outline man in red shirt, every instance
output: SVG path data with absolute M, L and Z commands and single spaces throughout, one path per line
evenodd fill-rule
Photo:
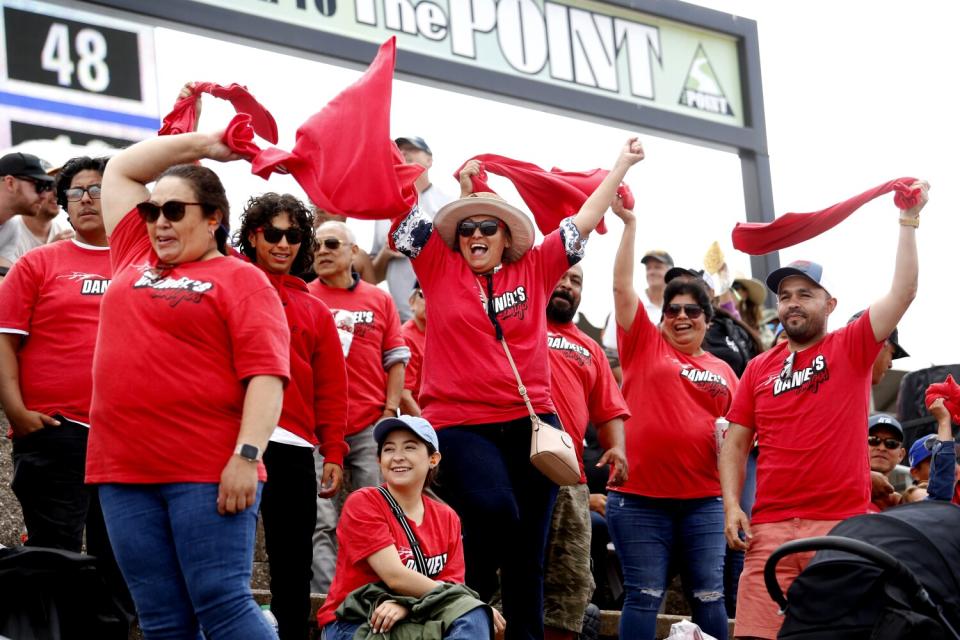
M 405 342 L 410 350 L 410 359 L 405 369 L 404 387 L 401 398 L 401 413 L 405 415 L 420 416 L 419 395 L 422 376 L 422 366 L 426 335 L 426 304 L 424 294 L 418 282 L 415 282 L 413 290 L 410 295 L 408 302 L 413 316 L 401 326 L 401 333 Z
M 404 381 L 404 368 L 411 354 L 401 335 L 399 317 L 391 296 L 375 286 L 361 280 L 352 268 L 353 260 L 359 250 L 351 230 L 341 221 L 328 221 L 317 228 L 315 267 L 318 279 L 309 285 L 309 290 L 327 304 L 336 320 L 346 361 L 348 384 L 348 411 L 346 436 L 349 452 L 343 460 L 345 491 L 379 484 L 380 476 L 373 426 L 379 419 L 397 415 Z M 342 499 L 318 500 L 317 524 L 314 536 L 313 592 L 327 593 L 332 579 L 337 555 L 336 528 Z
M 581 471 L 580 485 L 560 487 L 554 508 L 544 566 L 544 610 L 545 636 L 546 640 L 573 639 L 580 635 L 584 613 L 595 588 L 590 568 L 591 520 L 589 510 L 589 491 L 583 469 L 584 436 L 589 421 L 596 425 L 601 444 L 606 451 L 597 466 L 612 465 L 610 483 L 615 486 L 622 483 L 627 473 L 624 445 L 623 422 L 630 415 L 601 346 L 573 323 L 581 298 L 584 271 L 576 264 L 563 275 L 552 294 L 547 307 L 547 339 L 550 357 L 552 395 L 563 426 L 573 439 Z
M 782 619 L 764 587 L 763 567 L 771 552 L 788 539 L 826 534 L 838 521 L 867 511 L 871 493 L 865 433 L 872 368 L 879 352 L 916 295 L 918 271 L 916 236 L 920 212 L 927 201 L 928 183 L 918 182 L 922 194 L 918 205 L 900 212 L 900 231 L 892 286 L 887 294 L 875 302 L 859 319 L 835 332 L 827 333 L 827 319 L 837 303 L 824 279 L 824 268 L 813 262 L 799 260 L 768 275 L 767 286 L 778 295 L 778 314 L 789 339 L 750 361 L 727 415 L 730 425 L 722 450 L 720 467 L 726 523 L 725 531 L 729 546 L 747 550 L 740 586 L 735 635 L 742 638 L 776 638 Z M 751 520 L 738 505 L 747 455 L 755 437 L 759 440 L 758 489 Z M 778 566 L 778 580 L 785 591 L 813 555 L 808 554 Z M 811 468 L 824 475 L 819 484 L 809 484 L 807 472 Z
M 329 501 L 339 491 L 347 446 L 344 440 L 347 411 L 347 377 L 339 336 L 329 307 L 309 292 L 305 281 L 293 275 L 308 272 L 314 263 L 313 218 L 301 201 L 288 194 L 267 193 L 250 200 L 243 215 L 239 234 L 241 252 L 265 272 L 280 295 L 291 336 L 290 353 L 290 381 L 285 390 L 281 416 L 263 457 L 268 476 L 262 495 L 261 508 L 270 573 L 271 607 L 277 619 L 279 636 L 284 640 L 305 640 L 309 637 L 310 589 L 317 498 Z M 323 458 L 319 492 L 313 453 L 315 446 Z

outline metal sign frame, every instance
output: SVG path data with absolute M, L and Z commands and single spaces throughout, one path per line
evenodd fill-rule
M 602 0 L 609 4 L 732 36 L 738 43 L 744 110 L 744 127 L 732 126 L 629 102 L 461 64 L 409 51 L 398 50 L 396 69 L 402 74 L 460 88 L 545 106 L 560 111 L 639 129 L 696 144 L 738 153 L 740 158 L 746 217 L 751 222 L 773 221 L 773 197 L 766 135 L 757 26 L 755 21 L 673 0 Z M 87 0 L 83 4 L 100 5 L 169 22 L 183 24 L 239 38 L 307 52 L 362 65 L 367 65 L 376 53 L 377 44 L 187 0 Z M 779 265 L 779 255 L 775 252 L 761 256 L 750 256 L 753 275 L 762 280 Z

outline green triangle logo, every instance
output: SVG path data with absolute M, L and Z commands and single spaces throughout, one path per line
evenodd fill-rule
M 697 48 L 691 64 L 679 98 L 679 104 L 691 108 L 720 115 L 732 116 L 733 112 L 714 70 L 701 43 Z

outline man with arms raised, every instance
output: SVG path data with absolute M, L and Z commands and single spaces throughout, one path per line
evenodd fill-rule
M 900 212 L 900 227 L 893 282 L 889 292 L 878 300 L 856 321 L 835 332 L 827 333 L 827 319 L 838 303 L 825 283 L 822 265 L 801 260 L 770 273 L 766 283 L 778 296 L 778 313 L 789 340 L 756 357 L 748 365 L 727 417 L 731 424 L 722 449 L 720 469 L 726 519 L 725 532 L 730 546 L 747 550 L 740 586 L 735 636 L 742 638 L 775 638 L 782 621 L 763 584 L 763 567 L 771 552 L 786 541 L 796 538 L 824 535 L 840 520 L 866 512 L 871 497 L 865 433 L 872 367 L 879 352 L 916 295 L 918 265 L 915 235 L 929 186 L 926 182 L 918 182 L 921 193 L 917 206 Z M 739 502 L 747 454 L 755 436 L 759 439 L 758 490 L 751 521 L 742 511 Z M 809 559 L 809 555 L 800 562 L 778 566 L 778 580 L 785 591 Z M 816 469 L 823 482 L 811 484 L 807 470 Z

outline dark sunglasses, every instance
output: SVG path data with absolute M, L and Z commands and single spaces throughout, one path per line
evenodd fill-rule
M 87 187 L 79 187 L 69 188 L 64 190 L 64 195 L 67 201 L 80 201 L 83 197 L 84 193 L 88 194 L 91 199 L 101 199 L 101 184 L 95 184 Z
M 292 245 L 301 243 L 303 238 L 303 230 L 298 227 L 291 227 L 287 229 L 280 229 L 270 226 L 260 228 L 257 230 L 262 232 L 265 240 L 271 244 L 279 243 L 283 237 L 286 237 L 288 243 Z
M 685 313 L 686 317 L 692 320 L 699 318 L 703 315 L 704 311 L 700 305 L 694 304 L 669 304 L 664 307 L 663 312 L 664 316 L 671 319 L 677 318 L 680 314 L 681 310 Z
M 139 214 L 144 221 L 150 223 L 155 223 L 159 218 L 161 212 L 168 221 L 175 222 L 182 220 L 185 214 L 186 208 L 189 205 L 206 206 L 202 203 L 194 202 L 183 202 L 174 200 L 166 201 L 163 205 L 158 205 L 150 201 L 142 202 L 136 205 Z
M 868 436 L 867 442 L 869 446 L 876 447 L 882 443 L 885 448 L 889 450 L 894 450 L 898 449 L 902 446 L 902 442 L 894 438 L 881 438 L 878 436 Z
M 14 176 L 18 179 L 29 182 L 33 184 L 36 192 L 39 195 L 53 190 L 54 186 L 53 181 L 48 181 L 38 180 L 30 177 L 18 176 Z
M 342 241 L 337 238 L 331 237 L 321 239 L 317 239 L 318 246 L 322 246 L 331 251 L 336 251 L 342 246 L 350 244 Z
M 498 229 L 503 226 L 503 222 L 498 220 L 486 220 L 478 222 L 466 220 L 460 223 L 458 227 L 458 232 L 461 237 L 469 237 L 473 235 L 475 230 L 479 229 L 483 236 L 492 236 L 496 234 Z

